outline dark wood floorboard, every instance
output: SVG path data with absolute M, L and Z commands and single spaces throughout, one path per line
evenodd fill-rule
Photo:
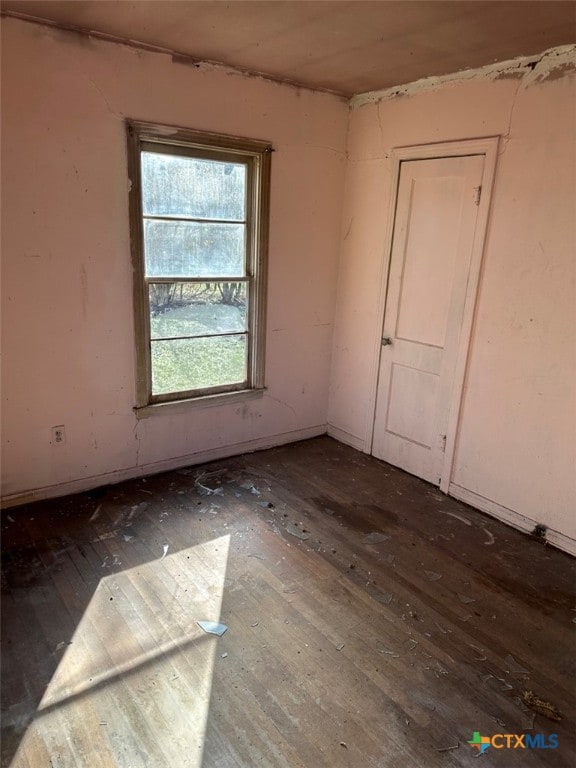
M 440 493 L 436 488 L 326 437 L 61 498 L 2 511 L 2 766 L 14 768 L 240 768 L 248 765 L 287 768 L 353 767 L 422 768 L 474 766 L 479 753 L 467 743 L 474 733 L 558 736 L 558 749 L 488 749 L 480 758 L 484 766 L 569 768 L 575 765 L 575 560 Z M 559 723 L 529 709 L 521 698 L 528 689 L 561 711 Z M 229 627 L 222 637 L 206 634 L 195 622 L 200 620 L 221 621 Z

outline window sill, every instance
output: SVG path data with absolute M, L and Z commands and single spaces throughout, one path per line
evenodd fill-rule
M 148 418 L 154 416 L 183 413 L 195 408 L 204 408 L 216 406 L 222 406 L 237 402 L 254 399 L 261 398 L 266 390 L 266 387 L 231 392 L 206 395 L 199 397 L 152 404 L 140 407 L 136 407 L 133 409 L 138 419 Z

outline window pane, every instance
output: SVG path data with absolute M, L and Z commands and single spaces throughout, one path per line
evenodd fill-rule
M 246 331 L 246 283 L 164 283 L 149 285 L 150 317 L 151 337 L 156 338 L 238 332 Z
M 245 220 L 246 165 L 147 152 L 142 152 L 142 186 L 143 210 L 145 215 L 178 216 L 196 218 Z
M 152 394 L 160 394 L 206 388 L 245 382 L 247 377 L 247 354 L 246 337 L 242 335 L 192 339 L 179 339 L 168 341 L 151 341 L 152 369 Z
M 245 226 L 241 224 L 219 224 L 144 220 L 144 231 L 146 274 L 151 277 L 189 276 L 196 277 L 229 276 L 242 276 L 244 272 L 244 240 Z

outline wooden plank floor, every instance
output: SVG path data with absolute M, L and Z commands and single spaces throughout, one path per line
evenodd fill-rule
M 575 567 L 572 558 L 446 497 L 429 485 L 325 437 L 3 512 L 2 637 L 2 766 L 18 768 L 119 767 L 127 768 L 224 768 L 241 766 L 434 768 L 438 766 L 474 766 L 479 752 L 467 743 L 474 734 L 558 734 L 558 749 L 488 749 L 481 757 L 484 766 L 574 766 Z M 559 723 L 534 713 L 521 700 L 526 689 L 556 706 L 563 716 Z M 229 629 L 222 637 L 204 633 L 197 620 L 223 621 Z

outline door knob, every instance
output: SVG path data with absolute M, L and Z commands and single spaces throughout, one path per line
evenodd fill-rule
M 381 342 L 383 347 L 384 346 L 392 345 L 392 339 L 389 337 L 383 336 Z

